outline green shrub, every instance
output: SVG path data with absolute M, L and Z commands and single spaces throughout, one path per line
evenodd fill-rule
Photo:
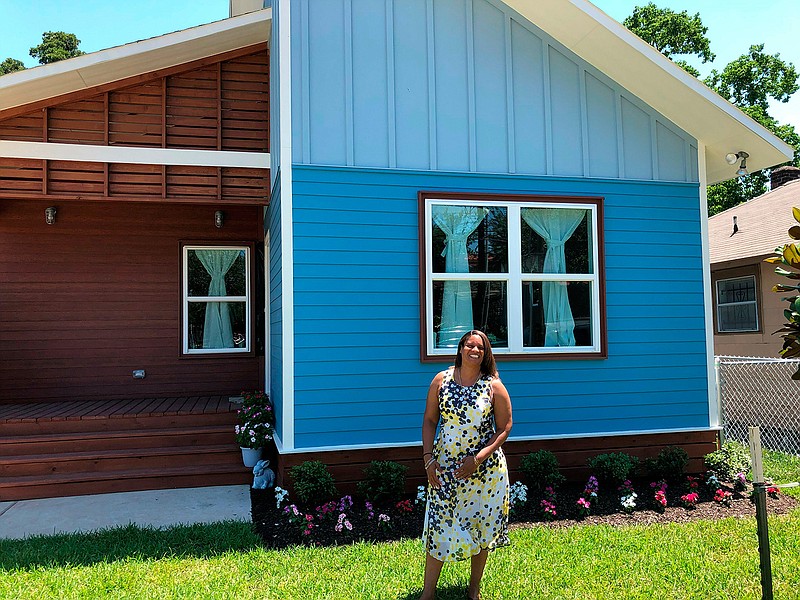
M 721 479 L 727 481 L 732 481 L 737 473 L 741 472 L 747 475 L 751 467 L 751 460 L 748 448 L 741 444 L 731 441 L 724 442 L 720 449 L 706 455 L 704 458 L 705 465 L 707 469 L 715 474 Z
M 689 457 L 685 450 L 679 447 L 671 446 L 662 449 L 656 458 L 647 459 L 644 466 L 649 475 L 654 479 L 664 479 L 671 482 L 676 482 L 680 480 L 684 474 L 689 461 Z
M 368 500 L 376 504 L 392 501 L 399 501 L 404 491 L 406 475 L 408 467 L 393 461 L 372 461 L 364 470 L 364 479 L 357 486 L 358 492 Z
M 548 485 L 556 489 L 566 479 L 560 472 L 557 458 L 552 452 L 544 450 L 539 450 L 522 458 L 519 468 L 522 475 L 523 482 L 527 485 L 529 490 L 542 492 Z
M 295 493 L 302 504 L 309 507 L 315 506 L 336 498 L 337 492 L 333 477 L 328 470 L 325 464 L 320 461 L 306 461 L 290 469 L 290 473 L 294 486 Z
M 602 483 L 618 485 L 626 480 L 630 479 L 638 465 L 639 461 L 637 457 L 622 452 L 616 453 L 601 454 L 587 460 L 587 464 L 592 472 L 599 480 Z

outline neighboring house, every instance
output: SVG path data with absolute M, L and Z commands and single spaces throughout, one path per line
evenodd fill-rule
M 385 2 L 275 0 L 255 13 L 0 78 L 0 174 L 4 271 L 13 294 L 0 297 L 0 343 L 7 383 L 0 402 L 30 405 L 88 397 L 99 403 L 185 395 L 234 395 L 243 388 L 266 387 L 276 405 L 279 476 L 303 459 L 323 459 L 346 487 L 374 458 L 395 459 L 411 466 L 412 483 L 421 478 L 420 432 L 425 393 L 433 375 L 450 362 L 460 333 L 475 326 L 489 334 L 514 407 L 514 430 L 506 447 L 512 468 L 531 449 L 551 448 L 571 473 L 581 475 L 588 456 L 617 449 L 649 457 L 668 444 L 684 446 L 696 467 L 717 442 L 718 420 L 714 390 L 710 283 L 707 268 L 705 185 L 734 176 L 725 154 L 746 150 L 753 169 L 785 162 L 792 149 L 584 0 L 400 0 Z M 45 224 L 45 208 L 56 206 L 55 224 Z
M 775 273 L 776 265 L 764 262 L 765 258 L 774 255 L 775 249 L 791 241 L 787 232 L 790 227 L 797 225 L 792 213 L 792 207 L 800 207 L 800 167 L 785 166 L 772 170 L 770 191 L 747 202 L 717 214 L 709 219 L 709 237 L 712 289 L 714 301 L 714 348 L 717 355 L 768 357 L 778 358 L 783 341 L 780 335 L 773 335 L 785 322 L 783 311 L 788 305 L 781 299 L 787 295 L 773 292 L 773 286 L 789 281 Z

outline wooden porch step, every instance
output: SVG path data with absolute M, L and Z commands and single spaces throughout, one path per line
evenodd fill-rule
M 198 465 L 190 467 L 159 469 L 133 469 L 125 471 L 74 474 L 62 475 L 55 474 L 44 480 L 38 477 L 25 477 L 5 478 L 0 481 L 0 501 L 13 501 L 40 498 L 59 497 L 116 492 L 208 486 L 245 484 L 252 481 L 252 475 L 248 469 L 233 471 L 225 465 Z
M 0 477 L 28 476 L 41 478 L 50 477 L 55 474 L 72 474 L 128 471 L 143 467 L 161 470 L 165 469 L 187 467 L 197 464 L 206 465 L 227 465 L 231 467 L 241 467 L 241 453 L 235 446 L 215 445 L 216 446 L 174 447 L 138 448 L 122 450 L 92 451 L 86 452 L 66 452 L 55 455 L 28 455 L 0 458 Z
M 170 446 L 182 446 L 189 447 L 201 445 L 233 444 L 233 428 L 229 425 L 198 426 L 186 429 L 164 428 L 130 431 L 98 431 L 6 436 L 0 437 L 0 457 L 20 456 L 34 454 L 42 454 L 55 455 L 68 452 L 116 449 L 147 448 Z

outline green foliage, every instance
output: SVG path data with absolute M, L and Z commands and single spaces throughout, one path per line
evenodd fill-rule
M 406 475 L 408 467 L 392 461 L 372 461 L 364 470 L 364 479 L 358 483 L 357 489 L 366 499 L 376 504 L 399 500 L 404 492 Z
M 289 473 L 294 485 L 294 490 L 300 502 L 305 506 L 312 507 L 334 499 L 337 495 L 334 479 L 324 463 L 320 461 L 307 461 L 291 468 Z
M 34 47 L 30 48 L 30 56 L 37 59 L 39 63 L 43 65 L 83 55 L 85 53 L 78 48 L 80 41 L 74 34 L 61 31 L 50 31 L 42 33 L 42 43 Z
M 560 484 L 564 482 L 565 478 L 560 472 L 557 458 L 552 452 L 545 450 L 539 450 L 522 458 L 519 467 L 522 477 L 522 481 L 527 485 L 529 490 L 542 492 L 548 485 L 556 489 Z
M 728 441 L 724 443 L 720 449 L 705 455 L 704 460 L 706 468 L 714 473 L 721 479 L 729 481 L 733 480 L 736 474 L 740 472 L 747 474 L 751 467 L 751 460 L 748 449 L 743 445 L 736 442 Z
M 661 450 L 656 458 L 648 459 L 644 465 L 650 476 L 654 479 L 664 479 L 671 482 L 676 482 L 680 480 L 684 474 L 689 461 L 688 455 L 685 450 L 679 447 L 671 446 Z
M 783 61 L 778 53 L 770 55 L 764 53 L 764 44 L 750 45 L 749 51 L 730 63 L 720 72 L 713 70 L 704 82 L 714 90 L 737 106 L 760 106 L 766 113 L 771 98 L 784 103 L 798 90 L 798 74 L 793 64 Z
M 789 294 L 781 299 L 789 303 L 789 307 L 784 310 L 784 316 L 786 321 L 781 328 L 773 333 L 780 333 L 784 341 L 780 354 L 783 359 L 796 358 L 800 356 L 800 286 L 796 284 L 800 277 L 800 243 L 789 243 L 776 249 L 775 256 L 768 258 L 766 262 L 782 265 L 776 268 L 774 272 L 790 280 L 785 283 L 774 285 L 773 292 Z M 800 239 L 800 229 L 797 225 L 788 230 L 788 236 L 795 240 Z M 800 209 L 794 206 L 792 213 L 795 220 L 800 224 Z M 800 367 L 792 374 L 792 379 L 800 381 Z
M 639 463 L 639 459 L 636 457 L 623 452 L 613 453 L 601 454 L 589 459 L 587 463 L 590 469 L 602 484 L 618 485 L 632 476 Z
M 9 57 L 0 63 L 0 75 L 2 75 L 26 69 L 23 62 L 13 58 Z
M 670 59 L 674 55 L 696 55 L 701 58 L 703 62 L 713 61 L 715 56 L 710 50 L 710 41 L 706 36 L 708 29 L 703 24 L 698 12 L 691 17 L 685 10 L 679 13 L 667 8 L 659 8 L 652 2 L 644 6 L 635 6 L 632 15 L 623 20 L 623 25 Z

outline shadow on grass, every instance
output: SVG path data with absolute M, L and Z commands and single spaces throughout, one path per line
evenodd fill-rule
M 436 589 L 436 600 L 464 600 L 467 596 L 467 590 L 466 586 L 458 586 L 451 585 L 447 586 L 441 586 Z M 398 600 L 417 600 L 423 591 L 419 589 L 413 591 L 406 595 L 399 597 Z
M 131 525 L 99 530 L 95 532 L 32 537 L 22 540 L 0 540 L 0 569 L 9 570 L 42 567 L 89 565 L 133 558 L 143 560 L 186 557 L 195 558 L 208 558 L 232 551 L 247 551 L 261 547 L 260 539 L 254 534 L 250 522 L 226 521 L 217 523 L 180 526 L 163 529 L 147 528 Z

